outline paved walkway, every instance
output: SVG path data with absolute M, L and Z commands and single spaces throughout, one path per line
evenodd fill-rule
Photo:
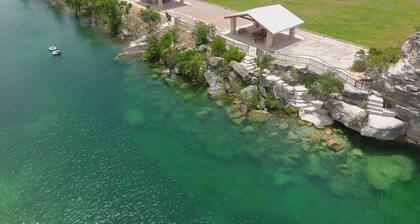
M 347 69 L 352 65 L 355 53 L 361 48 L 359 46 L 346 42 L 299 29 L 296 32 L 297 37 L 303 40 L 288 46 L 284 46 L 277 50 L 277 52 L 285 54 L 291 54 L 308 55 L 318 57 L 332 65 L 343 69 Z M 234 13 L 232 10 L 224 8 L 220 6 L 208 3 L 198 0 L 185 0 L 185 4 L 177 7 L 171 6 L 163 10 L 175 16 L 178 16 L 191 23 L 195 20 L 199 20 L 214 24 L 218 28 L 219 32 L 224 33 L 229 31 L 230 22 L 228 19 L 224 19 L 224 16 Z M 237 19 L 238 27 L 246 25 L 251 22 L 241 19 Z

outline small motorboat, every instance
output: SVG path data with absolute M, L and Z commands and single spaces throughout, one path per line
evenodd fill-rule
M 51 46 L 48 48 L 49 52 L 52 52 L 57 50 L 59 49 L 55 46 Z
M 57 56 L 61 54 L 61 51 L 58 49 L 51 52 L 51 54 L 55 56 Z

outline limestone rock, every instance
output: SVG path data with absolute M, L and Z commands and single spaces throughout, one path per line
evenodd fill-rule
M 216 75 L 213 71 L 209 70 L 207 70 L 204 75 L 205 78 L 208 84 L 209 84 L 208 93 L 213 96 L 216 96 L 224 94 L 226 91 L 225 87 L 223 84 L 222 79 L 221 77 Z
M 208 63 L 209 66 L 213 69 L 220 68 L 218 67 L 222 66 L 223 62 L 224 59 L 220 57 L 210 57 Z
M 241 77 L 243 81 L 247 81 L 251 79 L 251 77 L 248 71 L 240 62 L 233 61 L 231 62 L 230 63 L 231 68 L 232 66 L 233 71 Z
M 333 119 L 342 123 L 347 127 L 357 131 L 362 135 L 368 137 L 372 137 L 377 139 L 388 140 L 393 140 L 398 138 L 405 134 L 407 130 L 407 123 L 400 120 L 396 118 L 389 117 L 385 117 L 373 115 L 369 115 L 368 122 L 357 127 L 351 125 L 353 119 L 363 112 L 364 112 L 362 108 L 337 100 L 329 100 L 325 105 L 325 107 L 330 114 Z

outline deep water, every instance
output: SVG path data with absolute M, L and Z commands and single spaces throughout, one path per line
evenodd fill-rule
M 65 10 L 47 4 L 40 0 L 0 0 L 0 223 L 214 223 L 218 224 L 235 223 L 420 223 L 420 148 L 397 142 L 382 142 L 364 138 L 348 130 L 343 134 L 326 134 L 339 138 L 348 149 L 348 154 L 338 155 L 315 137 L 326 131 L 298 125 L 294 119 L 283 115 L 255 128 L 253 133 L 243 133 L 245 125 L 235 125 L 219 102 L 211 100 L 203 93 L 185 85 L 179 86 L 152 76 L 149 68 L 138 59 L 115 60 L 115 55 L 124 47 L 82 20 L 77 20 Z M 64 50 L 61 57 L 51 57 L 47 49 L 52 43 Z M 353 148 L 360 148 L 364 155 L 350 153 Z

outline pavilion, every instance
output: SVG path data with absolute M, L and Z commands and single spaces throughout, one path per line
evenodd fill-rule
M 304 21 L 279 4 L 276 5 L 274 5 L 257 8 L 236 13 L 231 15 L 225 16 L 225 19 L 230 19 L 230 34 L 235 35 L 247 35 L 253 38 L 254 42 L 265 42 L 265 47 L 270 48 L 272 47 L 277 36 L 284 36 L 284 32 L 288 30 L 288 35 L 289 39 L 295 39 L 296 27 L 304 23 Z M 237 21 L 238 17 L 247 20 L 254 22 L 251 26 L 243 27 L 237 30 Z M 281 40 L 283 39 L 279 38 L 277 39 Z

